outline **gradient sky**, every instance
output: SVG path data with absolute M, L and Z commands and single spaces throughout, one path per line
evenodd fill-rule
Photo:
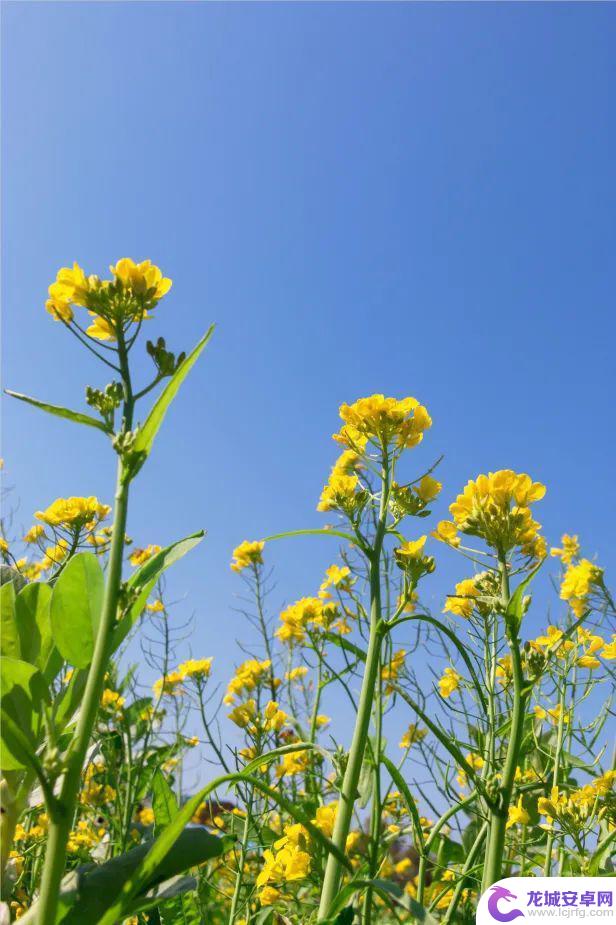
M 77 260 L 90 272 L 103 273 L 118 256 L 152 257 L 175 282 L 147 331 L 187 350 L 214 319 L 217 335 L 169 415 L 154 452 L 133 490 L 129 530 L 138 544 L 165 543 L 204 526 L 209 536 L 169 579 L 178 621 L 194 612 L 193 655 L 215 655 L 218 678 L 226 679 L 239 653 L 232 640 L 247 633 L 235 606 L 240 583 L 228 568 L 231 549 L 241 539 L 324 522 L 314 506 L 337 449 L 331 441 L 339 404 L 375 391 L 416 396 L 429 407 L 435 425 L 414 458 L 417 472 L 445 452 L 437 518 L 468 478 L 493 468 L 517 467 L 548 483 L 548 496 L 536 509 L 551 543 L 564 531 L 580 533 L 586 552 L 614 570 L 614 420 L 615 72 L 616 6 L 580 3 L 474 4 L 3 3 L 3 385 L 80 409 L 85 383 L 105 384 L 104 371 L 43 311 L 46 290 L 58 267 Z M 17 528 L 30 526 L 31 513 L 60 495 L 93 493 L 111 500 L 115 460 L 103 437 L 5 400 L 4 448 Z M 267 559 L 278 568 L 273 607 L 314 591 L 335 553 L 334 541 L 305 539 L 272 546 Z M 435 609 L 466 570 L 463 560 L 439 546 L 439 568 L 426 584 L 424 597 Z

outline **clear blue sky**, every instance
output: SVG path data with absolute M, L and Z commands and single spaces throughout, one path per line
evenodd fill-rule
M 395 4 L 21 3 L 3 4 L 3 207 L 4 385 L 72 407 L 82 407 L 84 383 L 105 384 L 105 375 L 43 310 L 46 290 L 58 267 L 74 261 L 99 274 L 119 256 L 152 257 L 175 282 L 148 331 L 178 349 L 189 349 L 213 319 L 219 324 L 215 338 L 166 422 L 164 432 L 133 493 L 130 532 L 138 543 L 166 543 L 204 525 L 210 536 L 176 571 L 170 589 L 188 596 L 178 612 L 197 614 L 194 655 L 215 655 L 223 679 L 238 654 L 232 639 L 246 632 L 233 607 L 239 583 L 227 568 L 231 549 L 241 539 L 324 522 L 314 506 L 336 450 L 330 439 L 340 403 L 375 391 L 419 397 L 433 414 L 434 427 L 416 455 L 418 470 L 444 451 L 439 516 L 466 479 L 491 468 L 510 467 L 528 471 L 550 487 L 539 516 L 552 542 L 564 531 L 576 532 L 614 573 L 614 505 L 615 73 L 616 7 L 612 4 Z M 114 459 L 103 438 L 5 400 L 4 433 L 7 479 L 21 503 L 16 519 L 27 528 L 32 511 L 67 493 L 112 495 Z M 302 540 L 272 547 L 269 559 L 279 567 L 278 602 L 313 593 L 336 548 L 323 541 Z M 434 608 L 465 570 L 464 562 L 440 546 L 438 570 L 425 588 Z

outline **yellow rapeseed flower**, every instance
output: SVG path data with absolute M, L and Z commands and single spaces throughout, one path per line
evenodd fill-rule
M 418 485 L 414 486 L 413 489 L 422 501 L 427 504 L 436 498 L 442 489 L 442 484 L 435 479 L 428 475 L 426 475 L 421 480 Z
M 459 687 L 462 676 L 457 673 L 452 667 L 447 667 L 444 672 L 438 683 L 441 695 L 445 698 L 449 698 Z
M 479 592 L 476 586 L 475 579 L 469 578 L 457 583 L 455 587 L 455 595 L 448 596 L 447 600 L 444 607 L 444 612 L 449 612 L 467 619 L 471 618 L 475 604 L 475 599 L 479 596 Z
M 532 517 L 529 505 L 544 497 L 546 490 L 545 485 L 534 481 L 525 473 L 519 474 L 511 470 L 498 470 L 469 481 L 462 492 L 449 507 L 456 530 L 469 535 L 481 537 L 490 546 L 503 552 L 518 548 L 523 556 L 535 559 L 543 557 L 546 552 L 545 540 L 539 536 L 540 525 Z M 436 529 L 438 534 L 452 529 L 445 522 Z
M 263 563 L 262 555 L 265 543 L 262 541 L 244 541 L 234 549 L 232 554 L 233 558 L 230 566 L 233 571 L 239 572 L 250 566 L 255 566 Z
M 561 538 L 562 547 L 553 547 L 550 552 L 551 556 L 560 558 L 566 565 L 570 565 L 579 554 L 580 550 L 580 543 L 577 535 L 572 535 L 564 534 Z
M 178 666 L 178 671 L 184 679 L 188 678 L 198 680 L 204 680 L 210 676 L 213 657 L 198 659 L 189 659 Z
M 65 528 L 73 530 L 85 527 L 92 530 L 95 525 L 107 517 L 111 509 L 108 505 L 101 504 L 95 496 L 81 497 L 58 498 L 43 511 L 35 511 L 35 517 L 50 526 L 57 528 Z
M 150 559 L 154 555 L 161 551 L 161 547 L 159 545 L 151 544 L 144 548 L 137 548 L 133 550 L 129 558 L 130 563 L 134 568 L 142 565 Z

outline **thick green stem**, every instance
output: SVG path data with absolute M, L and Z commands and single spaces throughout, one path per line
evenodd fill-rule
M 467 875 L 473 867 L 487 832 L 488 824 L 484 823 L 477 835 L 473 843 L 468 852 L 467 858 L 454 892 L 445 916 L 443 920 L 443 925 L 447 925 L 452 922 L 462 895 L 463 890 L 467 884 Z
M 82 771 L 92 731 L 96 718 L 103 689 L 109 654 L 108 650 L 117 610 L 118 595 L 121 579 L 122 561 L 127 514 L 128 485 L 121 460 L 118 467 L 118 482 L 115 500 L 115 517 L 106 585 L 100 624 L 76 730 L 67 755 L 67 769 L 62 786 L 57 808 L 50 821 L 49 835 L 42 878 L 38 920 L 39 925 L 55 921 L 60 883 L 65 869 L 67 843 L 73 820 L 81 779 Z
M 383 629 L 381 621 L 381 556 L 386 526 L 389 489 L 389 462 L 384 450 L 382 470 L 382 486 L 379 516 L 373 548 L 369 554 L 370 566 L 370 633 L 364 673 L 353 735 L 343 781 L 332 839 L 335 846 L 343 853 L 349 832 L 366 745 L 379 666 Z M 341 862 L 335 855 L 329 854 L 326 866 L 318 914 L 318 922 L 326 919 L 339 890 L 341 875 Z
M 371 842 L 370 846 L 369 879 L 373 880 L 376 876 L 378 868 L 381 831 L 381 816 L 382 812 L 380 766 L 382 743 L 382 719 L 383 715 L 382 688 L 380 679 L 381 667 L 381 660 L 379 656 L 376 691 L 375 708 L 375 742 L 373 759 L 374 763 L 373 772 L 373 788 L 370 827 Z M 363 919 L 364 925 L 371 925 L 373 893 L 373 889 L 369 886 L 366 890 L 363 907 Z
M 564 732 L 565 720 L 566 681 L 563 677 L 563 682 L 559 700 L 559 713 L 556 746 L 552 779 L 552 788 L 556 787 L 558 783 L 560 771 L 560 763 Z M 547 836 L 543 875 L 547 877 L 551 876 L 551 871 L 552 853 L 554 841 L 554 831 L 550 830 Z
M 507 634 L 512 661 L 513 689 L 513 703 L 510 733 L 498 802 L 491 812 L 490 817 L 489 834 L 483 880 L 483 891 L 501 878 L 502 863 L 504 855 L 506 828 L 518 761 L 526 709 L 526 697 L 524 689 L 524 675 L 517 627 L 510 624 L 507 628 Z M 509 581 L 506 561 L 504 557 L 500 559 L 502 603 L 506 609 L 510 596 Z
M 254 794 L 251 791 L 248 803 L 246 809 L 239 856 L 233 895 L 231 905 L 229 919 L 229 925 L 234 925 L 241 894 L 246 852 L 249 836 L 252 799 Z
M 113 530 L 101 616 L 94 651 L 75 732 L 66 755 L 66 769 L 59 798 L 50 810 L 49 836 L 45 856 L 38 907 L 38 925 L 51 925 L 56 919 L 60 885 L 66 864 L 67 844 L 74 818 L 84 764 L 90 739 L 100 704 L 109 657 L 109 645 L 117 613 L 118 598 L 122 577 L 122 563 L 126 528 L 130 479 L 120 456 L 118 463 Z M 126 350 L 123 340 L 119 337 L 118 350 L 124 385 L 124 430 L 129 431 L 132 425 L 133 401 Z

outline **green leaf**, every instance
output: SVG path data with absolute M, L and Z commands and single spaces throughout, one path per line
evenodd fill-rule
M 0 660 L 0 687 L 2 710 L 0 767 L 4 770 L 19 769 L 31 763 L 27 758 L 28 750 L 34 753 L 38 743 L 43 705 L 48 699 L 48 693 L 43 677 L 35 667 L 22 660 L 3 656 Z
M 86 685 L 88 672 L 85 670 L 75 670 L 69 682 L 64 686 L 54 702 L 54 721 L 57 732 L 64 730 L 74 717 L 81 703 Z
M 147 602 L 148 598 L 162 573 L 201 542 L 205 534 L 202 530 L 166 547 L 156 554 L 133 573 L 126 583 L 126 589 L 128 593 L 134 593 L 136 597 L 114 631 L 112 642 L 112 651 L 116 650 L 126 637 L 139 618 Z
M 176 882 L 166 881 L 154 890 L 147 893 L 148 906 L 158 904 L 161 925 L 200 925 L 201 918 L 195 896 L 190 894 L 196 887 L 196 881 L 192 878 L 176 878 Z M 153 807 L 155 818 L 154 832 L 156 836 L 170 823 L 177 813 L 179 808 L 176 796 L 162 772 L 158 769 L 155 773 L 152 782 Z M 156 903 L 152 903 L 152 893 L 156 893 Z M 192 885 L 187 881 L 192 880 Z
M 0 591 L 0 655 L 19 659 L 22 652 L 15 611 L 15 589 L 12 581 L 1 586 Z
M 53 591 L 50 610 L 52 635 L 56 646 L 61 655 L 72 665 L 78 668 L 86 668 L 92 659 L 97 631 L 100 620 L 104 589 L 104 576 L 97 557 L 92 553 L 80 553 L 71 558 L 57 579 Z
M 156 840 L 133 874 L 126 882 L 120 895 L 100 921 L 98 925 L 114 925 L 125 913 L 134 897 L 142 892 L 146 883 L 150 882 L 170 854 L 175 856 L 175 846 L 181 833 L 201 804 L 209 795 L 224 785 L 233 782 L 254 788 L 280 806 L 307 829 L 311 837 L 328 851 L 334 854 L 346 868 L 350 869 L 350 864 L 344 853 L 339 850 L 330 839 L 325 836 L 300 809 L 297 804 L 290 801 L 278 790 L 271 788 L 261 779 L 242 772 L 221 775 L 190 798 L 179 810 L 173 819 Z M 221 839 L 221 852 L 223 843 Z
M 20 591 L 15 600 L 15 616 L 20 642 L 21 658 L 44 671 L 53 646 L 50 618 L 50 605 L 52 590 L 48 584 L 35 582 L 27 585 Z
M 507 605 L 505 616 L 506 625 L 511 628 L 516 637 L 524 615 L 524 596 L 526 590 L 543 564 L 545 560 L 541 560 L 539 563 L 519 585 L 511 596 Z
M 182 384 L 203 351 L 213 334 L 214 324 L 209 329 L 190 354 L 185 358 L 160 394 L 150 411 L 145 421 L 138 431 L 132 448 L 139 461 L 132 475 L 136 473 L 150 453 L 154 440 L 163 421 L 169 407 L 176 396 Z
M 26 579 L 19 570 L 3 562 L 0 566 L 0 586 L 3 586 L 8 583 L 13 582 L 15 593 L 18 593 L 27 583 Z
M 359 546 L 359 541 L 357 537 L 351 534 L 336 529 L 322 528 L 311 528 L 307 529 L 300 529 L 276 534 L 263 538 L 265 543 L 280 539 L 284 539 L 299 536 L 320 535 L 340 537 L 355 545 Z
M 368 880 L 358 879 L 351 881 L 339 891 L 339 892 L 329 913 L 333 915 L 342 910 L 341 915 L 348 914 L 349 907 L 344 908 L 348 902 L 356 893 L 364 890 L 369 887 L 377 893 L 390 905 L 394 904 L 400 906 L 412 914 L 415 921 L 428 925 L 437 925 L 437 921 L 425 907 L 407 895 L 397 883 L 383 879 Z M 331 920 L 334 924 L 340 921 L 353 921 L 345 917 L 341 920 L 339 916 Z
M 421 847 L 424 843 L 424 836 L 419 814 L 415 801 L 403 776 L 398 768 L 384 752 L 381 757 L 381 761 L 387 770 L 396 786 L 404 798 L 406 805 L 412 820 L 415 833 L 416 845 Z
M 366 652 L 346 638 L 330 632 L 326 632 L 321 635 L 326 639 L 338 647 L 354 655 L 357 660 L 365 662 L 367 657 Z
M 176 797 L 166 778 L 160 770 L 157 770 L 152 780 L 153 808 L 155 819 L 155 832 L 156 834 L 169 824 L 178 811 L 178 805 Z
M 116 900 L 125 884 L 134 873 L 152 847 L 152 843 L 145 843 L 100 865 L 87 865 L 66 876 L 62 882 L 61 893 L 64 903 L 53 925 L 97 925 L 106 911 Z M 161 863 L 153 876 L 149 878 L 134 901 L 134 907 L 139 908 L 148 898 L 148 892 L 185 871 L 219 856 L 223 849 L 223 842 L 200 827 L 183 830 L 176 842 L 174 851 Z M 23 925 L 38 925 L 36 903 L 20 920 Z
M 102 421 L 83 413 L 74 411 L 63 407 L 40 401 L 40 400 L 6 389 L 5 391 L 8 395 L 54 415 L 74 422 L 80 424 L 96 428 L 107 434 L 113 433 Z

